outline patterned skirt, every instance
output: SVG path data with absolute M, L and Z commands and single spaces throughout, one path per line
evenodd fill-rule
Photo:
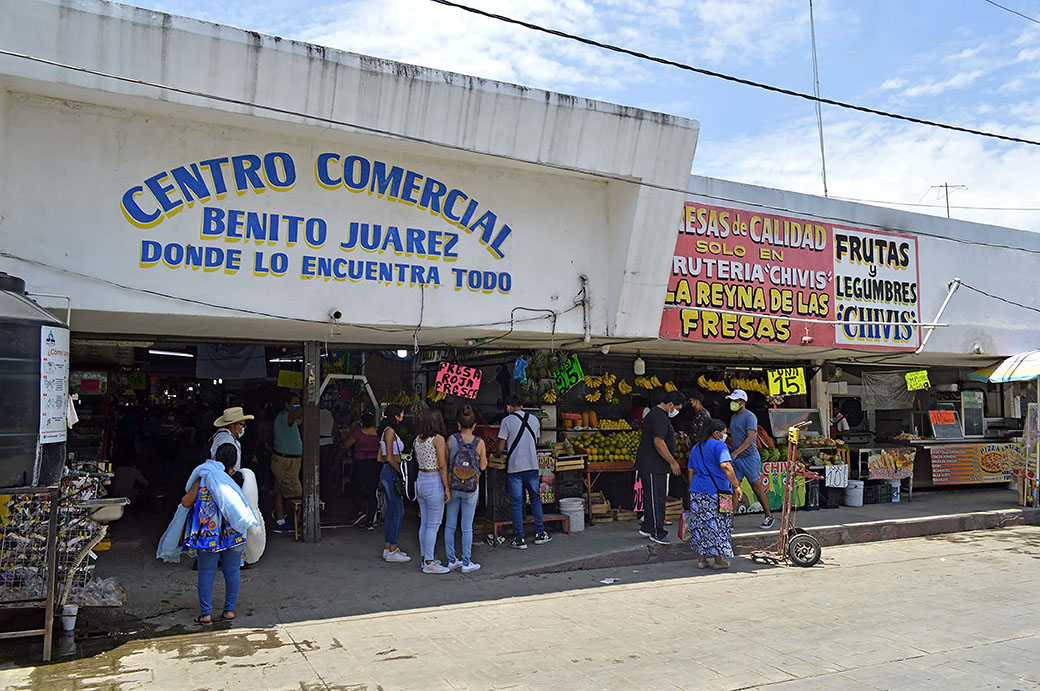
M 734 556 L 731 544 L 732 524 L 732 514 L 719 514 L 717 495 L 690 492 L 690 510 L 692 515 L 690 544 L 694 552 L 703 555 L 730 558 Z

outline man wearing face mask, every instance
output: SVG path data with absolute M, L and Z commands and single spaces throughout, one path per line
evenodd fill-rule
M 682 409 L 685 399 L 681 392 L 674 391 L 665 394 L 660 403 L 650 409 L 644 418 L 640 443 L 636 456 L 636 468 L 643 481 L 644 522 L 640 534 L 659 544 L 670 544 L 664 527 L 667 489 L 667 477 L 669 472 L 677 476 L 681 475 L 681 468 L 675 457 L 675 431 L 670 420 Z
M 738 482 L 745 477 L 751 486 L 763 509 L 765 517 L 759 528 L 766 529 L 773 527 L 774 523 L 766 490 L 761 479 L 762 462 L 757 446 L 757 434 L 758 424 L 757 417 L 746 406 L 748 399 L 745 391 L 737 389 L 726 397 L 730 402 L 730 407 L 733 412 L 730 423 L 732 465 Z

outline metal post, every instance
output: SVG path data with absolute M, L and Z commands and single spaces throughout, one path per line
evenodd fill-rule
M 302 428 L 303 436 L 302 478 L 303 489 L 302 534 L 304 542 L 318 542 L 320 538 L 320 528 L 319 421 L 320 353 L 319 342 L 307 341 L 304 345 L 304 412 Z
M 54 617 L 54 611 L 56 602 L 58 522 L 60 498 L 60 487 L 54 487 L 50 495 L 50 510 L 47 541 L 47 563 L 46 600 L 44 616 L 44 632 L 43 661 L 47 663 L 51 660 Z

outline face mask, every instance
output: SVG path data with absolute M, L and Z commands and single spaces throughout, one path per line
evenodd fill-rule
M 727 433 L 723 433 L 720 441 L 724 442 L 727 440 L 728 436 L 728 434 Z
M 673 408 L 672 410 L 668 412 L 668 418 L 672 418 L 676 417 L 679 413 L 679 409 L 675 409 Z
M 740 410 L 740 403 L 737 401 L 731 401 L 730 404 L 730 410 L 736 412 Z

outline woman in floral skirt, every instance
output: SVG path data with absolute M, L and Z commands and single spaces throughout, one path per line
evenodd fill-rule
M 720 513 L 720 494 L 725 502 L 731 498 L 730 507 L 738 505 L 743 495 L 733 469 L 730 454 L 724 442 L 727 435 L 726 423 L 713 418 L 705 427 L 703 436 L 691 450 L 688 463 L 692 476 L 690 488 L 691 534 L 691 548 L 699 555 L 698 568 L 709 568 L 708 557 L 714 557 L 713 569 L 726 569 L 733 554 L 731 542 L 732 526 L 732 513 Z

